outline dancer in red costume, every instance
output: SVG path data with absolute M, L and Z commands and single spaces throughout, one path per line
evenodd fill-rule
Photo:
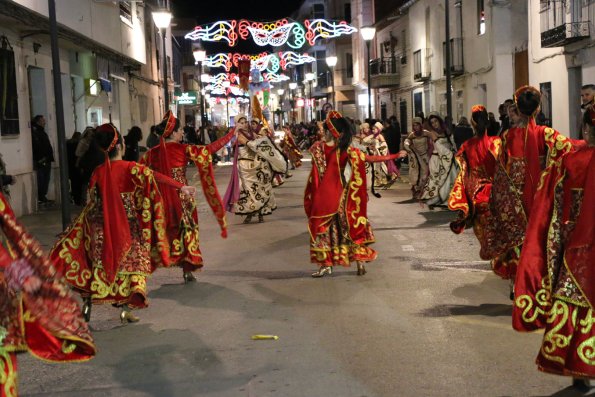
M 105 124 L 97 128 L 94 138 L 94 146 L 105 153 L 105 163 L 96 168 L 90 181 L 89 202 L 74 222 L 63 234 L 50 253 L 52 259 L 69 284 L 83 296 L 85 303 L 83 310 L 87 320 L 90 315 L 91 303 L 109 303 L 121 308 L 120 318 L 122 323 L 135 322 L 139 319 L 130 312 L 130 308 L 143 308 L 147 306 L 146 278 L 159 266 L 170 266 L 170 248 L 166 237 L 164 202 L 157 186 L 157 181 L 180 190 L 188 195 L 193 195 L 197 189 L 178 182 L 164 175 L 154 172 L 147 167 L 134 162 L 122 161 L 123 148 L 121 136 L 113 125 Z
M 0 227 L 3 233 L 0 238 L 0 397 L 17 397 L 17 353 L 26 351 L 43 360 L 59 362 L 73 362 L 90 360 L 95 354 L 96 350 L 88 328 L 80 313 L 80 309 L 69 288 L 59 277 L 55 269 L 43 252 L 39 244 L 23 227 L 17 220 L 5 197 L 0 192 Z
M 523 86 L 515 92 L 514 98 L 521 117 L 517 124 L 502 134 L 502 149 L 499 154 L 490 199 L 490 209 L 493 215 L 491 226 L 495 237 L 485 255 L 494 259 L 500 265 L 493 270 L 502 278 L 514 280 L 527 225 L 533 206 L 533 201 L 542 172 L 546 166 L 557 160 L 572 148 L 570 140 L 552 128 L 536 125 L 535 116 L 539 111 L 541 94 L 535 87 Z M 512 283 L 511 285 L 511 298 L 513 298 Z
M 589 114 L 583 116 L 583 132 L 586 144 L 567 154 L 545 171 L 534 201 L 516 277 L 513 313 L 513 327 L 519 331 L 531 331 L 544 327 L 544 337 L 536 362 L 540 371 L 574 377 L 574 385 L 583 388 L 588 386 L 588 379 L 595 378 L 595 363 L 593 356 L 595 333 L 593 308 L 595 304 L 595 195 L 595 124 Z
M 472 138 L 464 142 L 455 157 L 460 169 L 459 173 L 449 197 L 448 206 L 450 210 L 459 212 L 458 219 L 450 223 L 450 228 L 454 233 L 459 234 L 466 228 L 472 228 L 481 246 L 480 255 L 481 259 L 493 259 L 484 253 L 489 249 L 492 239 L 491 230 L 488 226 L 492 220 L 489 204 L 489 200 L 499 152 L 501 148 L 501 141 L 499 137 L 487 136 L 487 130 L 489 123 L 487 109 L 482 105 L 475 105 L 472 109 L 471 121 L 476 135 Z M 496 270 L 500 264 L 493 262 L 492 267 Z
M 156 128 L 156 133 L 161 136 L 160 144 L 154 147 L 142 158 L 141 163 L 148 165 L 151 169 L 168 176 L 185 185 L 187 184 L 186 172 L 188 163 L 192 162 L 196 165 L 205 197 L 215 216 L 220 226 L 222 237 L 227 237 L 225 213 L 222 201 L 216 186 L 212 166 L 212 155 L 222 148 L 233 136 L 233 130 L 224 137 L 206 146 L 186 144 L 181 143 L 183 132 L 179 130 L 180 122 L 169 110 L 163 120 Z M 196 281 L 195 276 L 191 273 L 203 267 L 203 260 L 199 245 L 199 233 L 198 214 L 195 200 L 191 197 L 182 195 L 174 188 L 160 183 L 159 187 L 165 202 L 167 224 L 167 235 L 170 245 L 170 258 L 171 264 L 183 268 L 183 278 L 186 283 Z
M 367 272 L 363 263 L 375 260 L 378 253 L 368 246 L 375 241 L 371 226 L 367 217 L 366 157 L 360 150 L 350 146 L 354 129 L 348 120 L 335 111 L 330 111 L 325 123 L 325 140 L 316 142 L 310 149 L 312 160 L 312 169 L 306 185 L 304 204 L 310 235 L 310 261 L 319 265 L 319 270 L 311 275 L 315 277 L 321 277 L 332 274 L 333 267 L 338 265 L 348 267 L 353 260 L 357 263 L 357 275 L 363 275 Z

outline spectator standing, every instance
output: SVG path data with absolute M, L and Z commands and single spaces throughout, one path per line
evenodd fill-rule
M 496 121 L 494 113 L 490 112 L 488 114 L 489 119 L 488 130 L 488 136 L 498 136 L 498 135 L 500 131 L 500 124 Z
M 581 107 L 584 111 L 589 113 L 592 123 L 595 123 L 595 84 L 588 84 L 581 87 Z
M 66 143 L 68 166 L 68 175 L 70 182 L 70 196 L 75 205 L 82 205 L 82 176 L 79 169 L 77 167 L 77 160 L 76 151 L 82 137 L 82 135 L 79 131 L 75 131 L 70 139 L 68 139 Z
M 16 183 L 16 177 L 12 175 L 7 174 L 6 169 L 6 165 L 2 158 L 2 154 L 0 154 L 0 191 L 6 196 L 10 197 L 8 186 Z
M 142 139 L 143 136 L 142 131 L 139 126 L 133 126 L 128 132 L 128 134 L 124 137 L 125 145 L 125 152 L 123 160 L 128 161 L 139 162 L 139 143 Z
M 151 126 L 149 135 L 146 141 L 146 145 L 149 150 L 159 144 L 160 140 L 160 136 L 156 133 L 156 126 L 154 125 L 152 126 Z
M 36 171 L 37 180 L 38 202 L 40 204 L 48 204 L 52 202 L 46 198 L 48 192 L 51 173 L 51 163 L 54 162 L 54 158 L 53 149 L 48 135 L 45 130 L 46 120 L 43 115 L 36 115 L 32 121 L 32 145 L 34 170 Z
M 463 143 L 473 137 L 474 135 L 473 129 L 469 123 L 467 117 L 461 117 L 458 123 L 454 129 L 454 139 L 457 151 L 459 150 Z

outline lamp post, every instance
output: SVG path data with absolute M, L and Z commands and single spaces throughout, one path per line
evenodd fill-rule
M 305 79 L 309 84 L 309 97 L 310 117 L 310 122 L 313 118 L 313 113 L 312 92 L 312 84 L 315 78 L 315 74 L 311 72 L 305 74 Z
M 370 61 L 370 43 L 373 39 L 376 32 L 376 28 L 372 26 L 362 27 L 360 30 L 363 39 L 366 43 L 367 51 L 367 74 L 368 96 L 368 118 L 372 120 L 371 99 L 371 84 Z
M 172 15 L 168 10 L 152 11 L 152 15 L 155 25 L 160 29 L 162 38 L 163 46 L 163 74 L 164 96 L 164 113 L 168 111 L 169 105 L 169 94 L 168 90 L 167 69 L 166 42 L 165 43 L 166 30 L 169 26 L 171 21 Z
M 290 82 L 288 86 L 289 86 L 290 93 L 291 111 L 291 121 L 294 122 L 295 122 L 294 110 L 294 96 L 293 92 L 297 87 L 297 83 L 295 82 Z
M 330 56 L 326 58 L 326 61 L 327 65 L 330 69 L 331 79 L 331 100 L 333 108 L 334 109 L 336 108 L 335 103 L 334 81 L 334 67 L 336 66 L 338 59 L 336 56 Z
M 198 81 L 200 97 L 200 102 L 201 124 L 202 128 L 205 124 L 205 108 L 203 100 L 204 96 L 202 92 L 202 63 L 206 58 L 206 51 L 202 49 L 198 48 L 193 51 L 193 55 L 198 69 Z
M 280 116 L 279 124 L 280 128 L 283 124 L 284 119 L 283 102 L 283 95 L 285 91 L 285 90 L 281 88 L 277 90 L 277 92 L 279 96 L 279 106 L 280 112 L 279 116 Z

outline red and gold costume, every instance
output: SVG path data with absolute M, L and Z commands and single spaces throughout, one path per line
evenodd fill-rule
M 502 138 L 502 149 L 498 158 L 490 200 L 490 207 L 493 217 L 492 228 L 495 237 L 485 254 L 501 264 L 493 270 L 504 279 L 514 278 L 524 238 L 528 220 L 532 210 L 534 197 L 542 172 L 546 166 L 557 160 L 572 148 L 570 140 L 552 128 L 536 125 L 534 120 L 531 116 L 526 127 L 514 127 L 503 133 Z
M 344 152 L 338 150 L 336 146 L 331 146 L 319 141 L 310 148 L 312 159 L 312 168 L 305 191 L 304 204 L 306 214 L 309 222 L 311 262 L 323 266 L 349 266 L 352 261 L 368 262 L 374 260 L 378 254 L 368 246 L 375 241 L 371 226 L 367 218 L 367 195 L 365 161 L 365 155 L 355 148 L 350 147 Z M 350 176 L 344 177 L 345 168 L 349 168 Z
M 300 150 L 295 142 L 293 135 L 289 128 L 284 128 L 285 134 L 282 141 L 282 148 L 284 153 L 288 159 L 294 167 L 299 168 L 302 164 L 302 160 L 303 156 Z
M 0 240 L 0 305 L 0 397 L 17 396 L 17 370 L 16 353 L 26 351 L 43 360 L 61 362 L 73 362 L 90 360 L 95 354 L 96 350 L 89 330 L 80 313 L 80 309 L 69 288 L 59 277 L 55 269 L 32 236 L 28 234 L 17 220 L 4 196 L 0 192 L 0 226 L 6 238 Z
M 593 205 L 595 201 L 595 146 L 579 148 L 545 171 L 534 202 L 516 278 L 513 314 L 513 327 L 519 331 L 530 331 L 545 327 L 544 338 L 536 361 L 540 371 L 577 377 L 595 378 L 595 362 L 594 357 L 595 335 L 593 306 L 595 302 L 595 211 Z
M 491 259 L 486 253 L 493 238 L 490 234 L 491 230 L 488 226 L 492 218 L 489 206 L 489 199 L 497 163 L 496 163 L 501 146 L 500 138 L 487 136 L 487 134 L 483 136 L 476 136 L 466 141 L 461 147 L 455 157 L 460 169 L 459 173 L 449 197 L 448 206 L 450 210 L 459 211 L 459 218 L 450 223 L 451 230 L 458 235 L 466 228 L 472 228 L 481 245 L 480 255 L 481 259 Z
M 167 240 L 164 202 L 157 186 L 157 181 L 180 189 L 183 185 L 144 166 L 137 163 L 118 160 L 105 162 L 95 170 L 90 182 L 89 195 L 89 202 L 71 226 L 67 229 L 53 248 L 50 255 L 68 283 L 85 297 L 90 297 L 94 303 L 109 303 L 119 305 L 127 305 L 132 308 L 142 308 L 147 306 L 146 278 L 159 266 L 169 266 L 169 245 Z M 113 191 L 115 196 L 107 195 L 108 191 Z M 119 211 L 123 211 L 121 216 L 118 216 Z
M 212 164 L 212 154 L 221 149 L 233 136 L 233 130 L 221 139 L 209 145 L 204 146 L 184 144 L 175 142 L 166 142 L 162 138 L 160 144 L 151 149 L 140 161 L 157 172 L 171 177 L 182 184 L 187 185 L 186 171 L 188 163 L 192 162 L 196 165 L 206 200 L 216 217 L 221 228 L 223 237 L 227 237 L 225 213 L 221 199 L 214 179 Z M 199 246 L 199 234 L 198 215 L 195 201 L 193 197 L 183 195 L 174 188 L 161 183 L 159 187 L 165 203 L 166 215 L 167 237 L 170 244 L 170 257 L 171 265 L 181 266 L 186 273 L 203 267 L 203 261 Z M 169 111 L 166 115 L 168 121 L 162 137 L 167 138 L 173 131 L 176 119 Z

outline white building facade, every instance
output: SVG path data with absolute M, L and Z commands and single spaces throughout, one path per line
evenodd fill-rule
M 116 2 L 85 0 L 61 0 L 56 2 L 66 139 L 70 138 L 74 131 L 83 131 L 86 126 L 95 126 L 112 121 L 124 135 L 133 124 L 140 126 L 146 138 L 150 126 L 160 120 L 163 109 L 161 82 L 161 42 L 155 43 L 160 37 L 151 18 L 149 2 L 126 1 Z M 36 0 L 15 0 L 1 3 L 0 12 L 3 22 L 2 37 L 3 47 L 14 51 L 2 60 L 13 59 L 16 83 L 16 93 L 7 92 L 16 100 L 18 110 L 9 127 L 0 131 L 0 150 L 7 165 L 7 172 L 17 176 L 18 184 L 11 186 L 12 204 L 18 216 L 36 211 L 36 190 L 31 147 L 31 118 L 36 115 L 45 115 L 47 122 L 46 129 L 53 146 L 55 158 L 48 197 L 59 201 L 59 167 L 51 52 L 49 33 L 48 2 Z M 166 42 L 171 52 L 171 43 Z

